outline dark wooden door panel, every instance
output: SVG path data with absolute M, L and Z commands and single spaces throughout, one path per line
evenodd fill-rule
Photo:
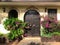
M 26 15 L 25 18 L 25 22 L 29 23 L 30 25 L 31 23 L 31 29 L 27 31 L 27 35 L 30 36 L 39 36 L 40 34 L 40 19 L 39 14 L 33 11 L 31 13 L 31 11 L 27 13 L 30 13 Z M 36 15 L 35 16 L 35 14 L 36 14 Z

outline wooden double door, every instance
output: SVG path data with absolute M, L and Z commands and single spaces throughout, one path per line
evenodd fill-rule
M 35 10 L 29 10 L 25 13 L 24 20 L 24 21 L 28 23 L 30 25 L 30 29 L 24 31 L 28 31 L 26 32 L 27 34 L 27 36 L 33 36 L 31 37 L 36 36 L 40 36 L 40 17 L 39 13 Z

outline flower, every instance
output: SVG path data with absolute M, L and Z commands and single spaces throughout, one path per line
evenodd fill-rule
M 46 29 L 46 31 L 50 30 L 48 31 L 52 30 L 57 30 L 55 29 L 57 26 L 58 22 L 55 17 L 50 17 L 46 16 L 45 18 L 44 16 L 44 21 L 41 21 L 42 26 Z M 49 33 L 50 32 L 48 32 L 48 33 Z
M 48 21 L 45 25 L 46 28 L 50 28 L 49 27 Z

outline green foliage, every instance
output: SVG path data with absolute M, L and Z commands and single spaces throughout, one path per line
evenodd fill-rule
M 24 33 L 22 29 L 17 29 L 19 30 L 11 30 L 11 32 L 10 34 L 9 32 L 8 39 L 12 40 L 16 38 L 18 38 L 18 36 L 20 36 Z
M 49 38 L 53 36 L 53 34 L 52 33 L 48 33 L 47 35 L 46 30 L 43 26 L 41 29 L 41 36 L 44 37 L 48 37 Z
M 56 17 L 50 17 L 46 16 L 48 17 L 44 17 L 44 21 L 41 22 L 43 23 L 41 23 L 43 28 L 42 35 L 40 36 L 47 37 L 52 37 L 54 35 L 60 35 L 60 22 L 56 20 Z
M 6 19 L 6 21 L 4 21 L 4 25 L 5 29 L 9 30 L 10 32 L 8 35 L 8 39 L 11 40 L 12 40 L 18 37 L 19 36 L 23 35 L 24 31 L 23 30 L 26 25 L 26 23 L 21 20 L 20 20 L 16 18 L 9 18 L 11 19 Z
M 20 28 L 24 28 L 24 27 L 26 23 L 22 22 L 24 21 L 19 20 L 16 18 L 12 18 L 10 19 L 6 19 L 6 21 L 4 21 L 4 25 L 5 29 L 10 30 L 14 30 Z

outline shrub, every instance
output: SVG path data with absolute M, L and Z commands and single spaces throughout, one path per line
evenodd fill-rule
M 45 34 L 44 35 L 46 34 L 47 36 L 50 35 L 50 36 L 54 34 L 58 34 L 59 36 L 60 32 L 60 22 L 57 21 L 56 17 L 53 17 L 49 16 L 51 17 L 45 16 L 44 19 L 45 20 L 41 22 L 42 25 L 44 29 L 44 31 L 41 31 Z
M 4 25 L 5 29 L 9 30 L 10 32 L 8 35 L 8 39 L 11 40 L 15 39 L 16 38 L 19 36 L 23 35 L 24 31 L 23 30 L 26 24 L 26 23 L 16 18 L 9 18 L 11 19 L 6 19 L 6 21 L 4 21 Z

